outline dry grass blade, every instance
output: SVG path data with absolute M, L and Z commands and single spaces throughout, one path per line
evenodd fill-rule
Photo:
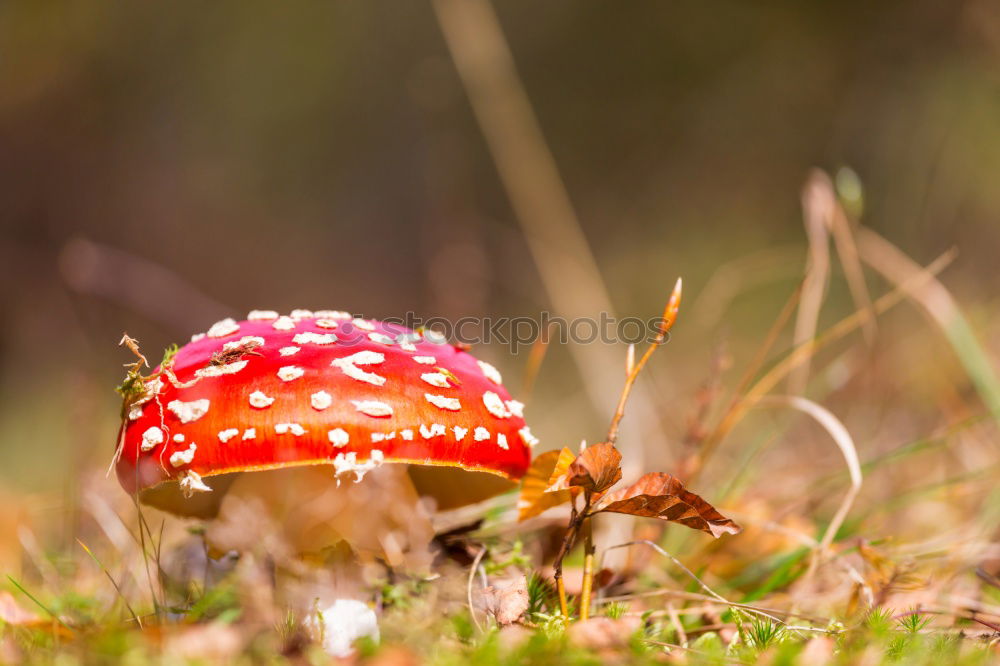
M 896 305 L 906 297 L 908 291 L 924 284 L 953 261 L 956 252 L 950 251 L 940 256 L 927 266 L 921 274 L 912 276 L 898 286 L 875 301 L 871 310 L 858 310 L 827 329 L 815 338 L 807 341 L 794 348 L 755 383 L 732 405 L 713 432 L 706 440 L 703 448 L 701 469 L 704 465 L 704 461 L 746 413 L 796 367 L 824 347 L 849 335 L 871 318 L 883 313 Z
M 558 169 L 555 158 L 548 146 L 526 90 L 519 76 L 511 50 L 493 6 L 485 0 L 435 0 L 433 6 L 446 43 L 528 245 L 546 292 L 557 314 L 571 319 L 599 312 L 613 313 L 611 299 Z M 602 389 L 610 379 L 618 375 L 618 360 L 600 345 L 573 345 L 568 348 L 584 380 L 582 384 L 595 410 L 609 417 L 607 396 Z M 638 466 L 643 451 L 637 446 L 631 457 Z M 652 412 L 654 406 L 647 404 L 638 408 L 640 413 Z
M 703 498 L 688 490 L 674 477 L 665 473 L 650 473 L 643 476 L 630 486 L 605 494 L 597 504 L 595 512 L 612 512 L 653 518 L 682 524 L 690 528 L 705 532 L 717 538 L 726 533 L 737 534 L 742 530 L 737 524 L 724 516 Z
M 861 467 L 854 441 L 840 420 L 828 410 L 815 402 L 800 396 L 767 396 L 758 403 L 762 406 L 785 406 L 799 411 L 811 417 L 826 430 L 842 454 L 850 475 L 851 485 L 834 517 L 830 522 L 819 544 L 819 551 L 824 553 L 835 537 L 861 488 L 863 479 Z
M 165 592 L 163 583 L 166 579 L 166 575 L 161 565 L 160 550 L 162 543 L 162 529 L 163 525 L 161 522 L 161 537 L 158 544 L 154 538 L 142 510 L 137 494 L 130 494 L 138 519 L 138 535 L 134 534 L 119 516 L 119 518 L 139 548 L 142 555 L 144 569 L 149 588 L 151 600 L 158 614 L 165 605 Z M 147 534 L 149 538 L 149 543 L 153 548 L 152 559 L 157 571 L 157 580 L 160 584 L 160 589 L 163 600 L 158 599 L 156 590 L 150 570 L 150 559 L 151 555 L 147 547 Z
M 862 259 L 916 302 L 941 329 L 986 406 L 996 420 L 1000 421 L 1000 383 L 993 369 L 993 364 L 949 291 L 929 270 L 922 267 L 881 236 L 867 228 L 858 231 L 858 244 Z
M 16 579 L 7 574 L 7 580 L 26 596 L 37 606 L 72 635 L 73 629 L 54 612 L 40 601 L 17 581 Z
M 477 571 L 479 570 L 481 561 L 487 552 L 487 549 L 484 545 L 477 554 L 471 566 L 467 582 L 467 600 L 470 616 L 478 630 L 482 632 L 483 628 L 477 617 L 473 597 L 473 582 Z
M 110 572 L 101 562 L 86 544 L 82 540 L 77 539 L 78 543 L 104 573 L 114 588 L 119 597 L 131 615 L 134 622 L 142 629 L 142 624 L 141 620 L 129 603 L 119 585 Z
M 742 398 L 752 384 L 754 378 L 763 366 L 779 336 L 795 310 L 801 297 L 802 285 L 798 286 L 786 302 L 772 324 L 763 342 L 758 348 L 737 385 L 732 398 L 719 423 L 714 430 L 702 436 L 700 448 L 690 456 L 683 466 L 683 478 L 689 480 L 696 478 L 705 462 L 713 453 L 714 449 L 721 440 L 720 429 L 729 422 L 732 414 L 740 407 Z
M 60 585 L 60 576 L 58 570 L 44 551 L 33 531 L 26 525 L 19 525 L 17 529 L 18 541 L 32 565 L 40 574 L 43 582 L 49 589 L 57 589 Z
M 812 173 L 802 192 L 802 204 L 809 247 L 809 256 L 794 330 L 793 343 L 798 346 L 815 337 L 818 319 L 830 273 L 829 238 L 828 231 L 836 203 L 832 189 L 824 173 L 816 171 Z M 788 374 L 788 392 L 797 396 L 804 392 L 810 371 L 810 359 L 806 358 Z
M 799 303 L 802 295 L 802 285 L 800 284 L 789 297 L 776 317 L 762 343 L 757 350 L 740 379 L 735 392 L 737 397 L 734 403 L 738 401 L 738 397 L 746 392 L 752 384 L 753 380 L 767 361 L 771 351 Z
M 688 644 L 688 638 L 676 608 L 674 604 L 669 601 L 666 605 L 666 611 L 672 627 L 677 634 L 681 647 L 686 647 Z
M 612 301 L 590 246 L 531 103 L 495 9 L 488 0 L 435 0 L 432 5 L 442 34 L 513 209 L 554 312 L 569 320 L 602 312 L 615 316 Z M 582 378 L 582 386 L 595 413 L 612 419 L 607 389 L 619 372 L 619 362 L 612 350 L 601 345 L 570 345 L 568 349 Z M 667 442 L 652 400 L 640 395 L 631 408 L 645 436 Z M 644 467 L 645 448 L 638 445 L 627 448 L 630 474 L 638 474 Z M 622 540 L 629 529 L 629 525 L 610 523 L 604 527 L 607 538 Z
M 871 311 L 873 306 L 870 294 L 865 279 L 851 223 L 842 205 L 837 201 L 831 222 L 831 229 L 842 268 L 856 308 Z M 862 327 L 863 334 L 869 345 L 874 343 L 877 330 L 877 322 L 874 315 L 866 320 Z

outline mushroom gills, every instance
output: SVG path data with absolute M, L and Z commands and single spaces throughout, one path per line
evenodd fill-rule
M 469 471 L 459 467 L 424 465 L 409 465 L 407 471 L 416 491 L 420 496 L 433 498 L 437 511 L 445 511 L 476 503 L 514 489 L 518 484 L 496 474 L 476 471 Z

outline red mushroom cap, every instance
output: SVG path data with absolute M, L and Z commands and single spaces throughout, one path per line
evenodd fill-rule
M 354 318 L 344 312 L 295 310 L 288 317 L 269 311 L 252 311 L 246 321 L 222 320 L 181 348 L 173 358 L 171 370 L 146 383 L 146 393 L 131 403 L 122 426 L 116 470 L 123 488 L 132 493 L 177 480 L 186 493 L 211 490 L 202 477 L 314 464 L 332 464 L 336 477 L 360 478 L 368 469 L 389 462 L 458 467 L 518 480 L 528 469 L 533 438 L 522 417 L 522 404 L 510 398 L 494 368 L 431 333 L 419 333 L 395 324 Z

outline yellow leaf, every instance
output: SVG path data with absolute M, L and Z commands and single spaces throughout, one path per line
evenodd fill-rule
M 549 451 L 541 454 L 535 458 L 522 480 L 521 490 L 518 503 L 519 516 L 517 520 L 522 521 L 540 514 L 550 508 L 568 501 L 573 497 L 574 491 L 568 489 L 553 491 L 549 490 L 549 480 L 560 468 L 564 458 L 567 460 L 562 469 L 568 468 L 569 464 L 574 460 L 575 456 L 568 448 L 561 451 Z

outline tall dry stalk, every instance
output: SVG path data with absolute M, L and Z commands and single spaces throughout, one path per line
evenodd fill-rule
M 493 6 L 486 0 L 435 0 L 433 5 L 441 30 L 524 236 L 555 313 L 569 320 L 594 316 L 603 311 L 614 317 L 611 299 L 585 235 L 519 75 L 512 54 Z M 598 344 L 569 346 L 594 414 L 608 419 L 620 368 L 613 348 Z M 645 430 L 628 449 L 628 473 L 637 474 L 644 466 L 643 441 L 656 441 L 661 450 L 669 445 L 651 401 L 642 397 L 633 402 L 634 422 Z M 609 540 L 622 541 L 628 538 L 632 523 L 607 521 L 604 529 Z

